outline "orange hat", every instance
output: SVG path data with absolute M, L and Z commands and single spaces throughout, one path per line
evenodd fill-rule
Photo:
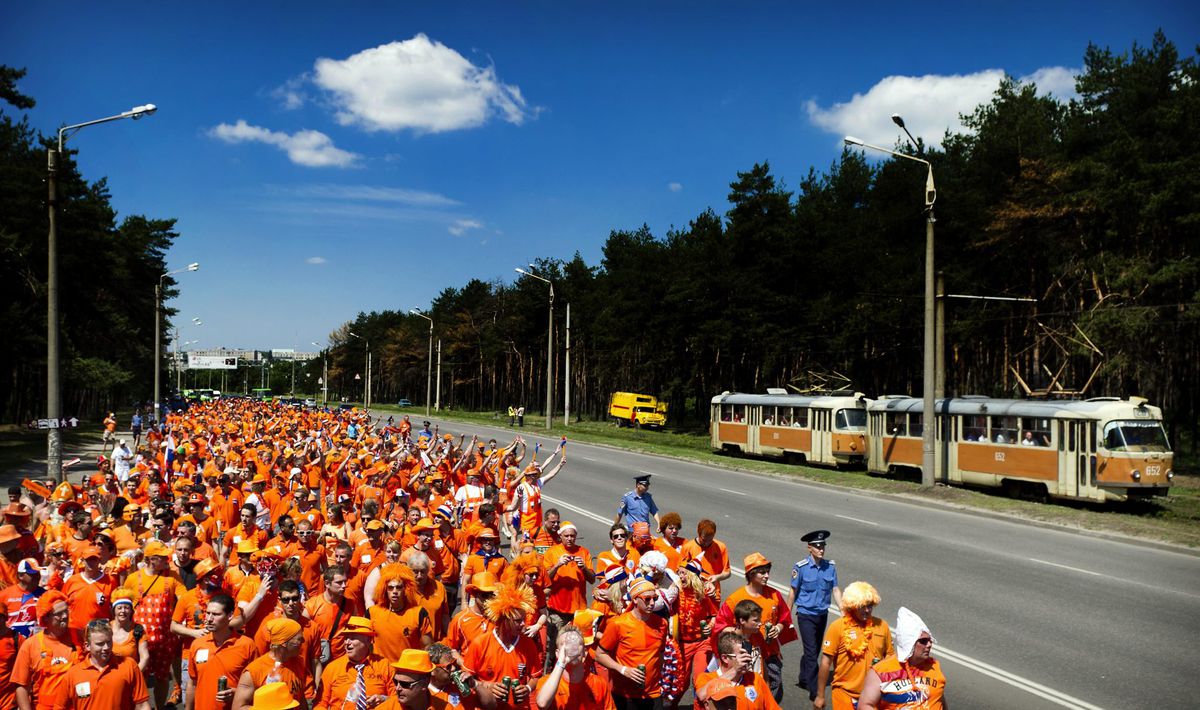
M 266 684 L 255 690 L 250 710 L 290 710 L 299 706 L 299 702 L 292 697 L 288 684 L 283 682 L 274 682 Z
M 365 525 L 366 530 L 370 531 L 377 530 L 383 530 L 386 526 L 381 520 L 373 519 Z
M 32 512 L 29 507 L 16 501 L 13 501 L 1 511 L 6 519 L 11 518 L 25 518 L 30 516 Z
M 158 556 L 167 557 L 170 555 L 170 551 L 165 544 L 157 540 L 151 540 L 146 543 L 143 553 L 144 557 L 149 557 Z
M 265 475 L 260 473 L 255 475 L 251 480 L 251 483 L 269 483 L 269 478 Z
M 43 593 L 38 599 L 36 607 L 38 621 L 41 622 L 46 616 L 52 612 L 54 606 L 59 602 L 69 605 L 67 597 L 57 590 L 50 590 Z
M 585 608 L 575 611 L 573 619 L 574 626 L 580 631 L 585 645 L 591 645 L 596 639 L 596 635 L 595 624 L 596 620 L 603 617 L 603 613 L 597 610 Z
M 187 502 L 189 505 L 198 503 L 203 504 L 207 503 L 207 499 L 199 493 L 193 493 L 188 496 Z
M 747 574 L 754 569 L 761 567 L 769 567 L 773 564 L 767 558 L 760 553 L 753 552 L 744 558 L 743 563 L 743 568 Z
M 236 552 L 240 555 L 246 555 L 254 553 L 258 551 L 257 543 L 251 539 L 244 539 L 237 543 Z
M 276 545 L 264 548 L 255 552 L 251 553 L 251 557 L 252 561 L 257 561 L 266 558 L 281 558 L 283 551 L 281 547 Z
M 373 623 L 369 618 L 358 616 L 351 616 L 347 622 L 347 626 L 338 633 L 338 636 L 355 634 L 374 637 L 375 633 L 373 627 Z
M 421 518 L 413 527 L 414 532 L 424 530 L 434 531 L 437 527 L 430 518 Z
M 68 482 L 64 481 L 55 488 L 50 498 L 51 501 L 58 503 L 73 500 L 75 496 L 75 492 L 73 486 Z
M 492 593 L 496 591 L 499 582 L 491 572 L 484 571 L 473 575 L 466 585 L 465 593 L 469 594 L 475 592 Z
M 10 524 L 0 526 L 0 544 L 21 539 L 21 534 L 16 527 Z
M 133 598 L 133 591 L 122 587 L 114 590 L 110 596 L 110 602 L 113 607 L 115 607 L 119 604 L 124 603 L 129 605 L 132 607 L 134 605 Z
M 140 508 L 135 504 L 131 504 L 125 506 L 122 512 L 122 518 L 126 521 L 131 519 L 140 512 Z
M 201 579 L 212 572 L 221 570 L 221 565 L 216 561 L 210 558 L 203 558 L 194 566 L 193 573 L 197 580 Z
M 427 651 L 415 649 L 406 649 L 401 652 L 399 659 L 391 664 L 391 667 L 399 670 L 422 675 L 431 673 L 434 667 Z
M 93 544 L 84 547 L 80 552 L 79 559 L 85 560 L 93 557 L 102 558 L 102 553 L 99 547 Z
M 635 599 L 648 594 L 655 594 L 658 588 L 651 582 L 643 578 L 639 578 L 631 584 L 628 590 L 628 594 L 631 599 Z
M 303 629 L 299 623 L 291 619 L 284 617 L 278 617 L 265 622 L 265 627 L 269 644 L 274 645 L 281 645 L 290 640 L 298 634 L 302 633 Z
M 483 528 L 477 535 L 477 539 L 486 539 L 488 538 L 497 539 L 499 538 L 498 534 L 496 530 L 492 528 Z
M 697 693 L 697 697 L 702 697 L 708 700 L 720 700 L 728 698 L 736 698 L 738 693 L 739 686 L 724 678 L 717 677 L 705 684 L 699 693 Z
M 634 522 L 631 527 L 631 532 L 634 537 L 649 537 L 651 533 L 648 522 Z

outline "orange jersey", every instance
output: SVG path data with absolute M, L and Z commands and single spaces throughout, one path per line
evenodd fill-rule
M 134 710 L 136 705 L 149 701 L 148 689 L 144 677 L 135 660 L 119 656 L 113 656 L 108 665 L 98 669 L 89 658 L 71 667 L 65 674 L 63 695 L 57 698 L 55 710 Z
M 660 616 L 652 614 L 645 620 L 638 619 L 633 612 L 627 612 L 609 619 L 599 644 L 612 658 L 622 665 L 629 667 L 645 666 L 645 684 L 639 685 L 620 675 L 612 676 L 614 693 L 631 698 L 655 698 L 661 696 L 661 665 L 662 651 L 668 630 L 667 621 Z
M 615 708 L 609 685 L 604 679 L 594 673 L 588 673 L 581 683 L 576 684 L 569 682 L 569 671 L 564 671 L 558 683 L 552 707 L 556 710 L 614 710 Z M 537 683 L 535 696 L 548 681 L 549 677 L 543 677 Z
M 492 623 L 484 616 L 476 611 L 475 607 L 467 607 L 452 618 L 448 628 L 447 634 L 443 642 L 448 646 L 461 652 L 465 650 L 470 641 L 489 632 Z
M 587 593 L 588 583 L 584 572 L 573 559 L 563 560 L 564 557 L 577 557 L 582 559 L 584 568 L 591 569 L 593 563 L 589 550 L 577 545 L 574 550 L 570 551 L 560 544 L 549 548 L 543 557 L 547 574 L 560 560 L 564 562 L 549 579 L 550 593 L 546 603 L 549 609 L 562 613 L 569 613 L 586 608 L 588 604 Z
M 847 621 L 847 617 L 843 616 L 836 619 L 829 624 L 822 643 L 821 652 L 831 658 L 835 664 L 831 685 L 836 690 L 840 689 L 856 699 L 865 681 L 867 670 L 879 660 L 894 654 L 889 626 L 884 620 L 873 617 L 865 628 Z M 859 655 L 859 647 L 865 640 L 865 646 Z
M 194 710 L 228 710 L 228 705 L 216 701 L 219 677 L 225 677 L 230 688 L 236 687 L 240 675 L 257 655 L 257 650 L 251 638 L 235 633 L 222 644 L 216 644 L 211 633 L 195 640 L 185 654 L 188 664 L 188 673 L 193 685 Z
M 358 674 L 356 668 L 351 664 L 348 656 L 343 655 L 334 659 L 324 669 L 321 676 L 321 695 L 315 708 L 322 710 L 337 710 L 353 708 L 353 703 L 346 704 L 347 696 L 355 686 Z M 365 659 L 362 669 L 366 695 L 393 695 L 393 671 L 388 661 L 378 654 L 372 653 Z
M 65 644 L 44 632 L 39 632 L 23 643 L 17 653 L 16 660 L 11 676 L 12 683 L 28 687 L 34 700 L 33 707 L 37 710 L 51 710 L 55 704 L 55 700 L 64 696 L 67 690 L 65 685 L 67 673 L 71 666 L 79 661 L 79 652 L 72 646 Z
M 368 610 L 368 615 L 373 622 L 376 635 L 374 642 L 374 651 L 391 662 L 399 660 L 401 652 L 407 649 L 424 649 L 423 637 L 433 637 L 433 628 L 429 614 L 424 608 L 418 605 L 397 614 L 381 605 L 375 605 Z

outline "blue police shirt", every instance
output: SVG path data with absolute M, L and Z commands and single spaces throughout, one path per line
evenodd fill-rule
M 816 563 L 811 556 L 795 564 L 792 571 L 791 587 L 796 597 L 794 611 L 799 614 L 822 615 L 827 613 L 831 602 L 832 590 L 838 583 L 836 568 L 833 561 L 826 560 Z
M 644 496 L 638 496 L 636 491 L 628 491 L 622 498 L 618 513 L 624 516 L 626 524 L 631 525 L 637 522 L 650 522 L 651 516 L 658 513 L 658 509 L 649 491 Z

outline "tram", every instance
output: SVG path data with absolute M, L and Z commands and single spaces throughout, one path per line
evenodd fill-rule
M 711 445 L 714 451 L 749 454 L 833 466 L 863 464 L 866 454 L 866 400 L 864 394 L 852 392 L 835 392 L 814 396 L 791 394 L 780 388 L 770 388 L 766 394 L 723 393 L 712 398 L 710 412 Z
M 938 424 L 935 434 L 935 480 L 946 483 L 1006 488 L 1010 493 L 1031 493 L 1039 497 L 1094 501 L 1112 501 L 1166 495 L 1173 479 L 1173 456 L 1162 422 L 1162 411 L 1138 396 L 1128 398 L 1102 397 L 1073 401 L 997 399 L 971 396 L 936 401 Z M 920 470 L 922 464 L 923 400 L 911 397 L 885 396 L 867 403 L 868 472 L 891 473 L 903 468 Z

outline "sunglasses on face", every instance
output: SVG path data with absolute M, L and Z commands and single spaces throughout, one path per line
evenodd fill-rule
M 923 645 L 929 645 L 933 642 L 932 638 L 920 638 L 915 641 L 916 644 Z
M 418 679 L 409 681 L 395 680 L 394 678 L 394 684 L 399 687 L 407 690 L 412 689 L 423 683 L 428 681 L 425 679 Z
M 611 535 L 611 539 L 625 539 L 628 537 L 626 534 L 620 533 L 613 533 L 615 534 Z
M 297 603 L 301 600 L 299 596 L 291 596 L 287 597 L 280 597 L 280 602 L 285 604 L 290 603 Z

